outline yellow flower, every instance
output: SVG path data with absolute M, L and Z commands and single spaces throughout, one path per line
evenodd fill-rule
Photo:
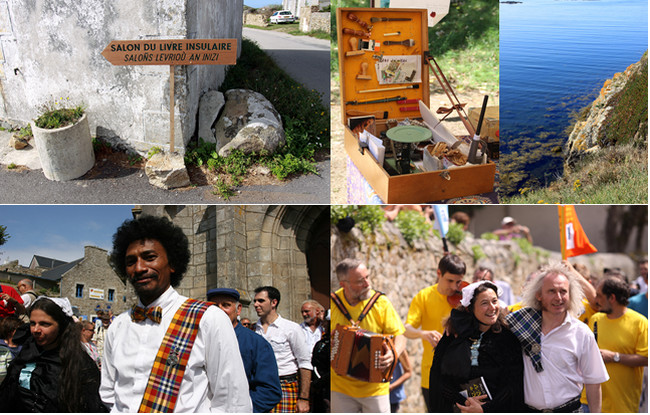
M 543 204 L 544 202 L 544 200 L 538 200 L 537 204 Z

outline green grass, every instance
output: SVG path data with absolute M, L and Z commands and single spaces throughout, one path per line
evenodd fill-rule
M 244 25 L 245 27 L 262 30 L 271 31 L 278 31 L 287 33 L 294 36 L 307 36 L 325 40 L 330 40 L 330 33 L 320 30 L 315 30 L 308 32 L 304 32 L 300 30 L 298 21 L 293 23 L 273 24 L 269 24 L 268 26 Z
M 545 188 L 533 190 L 526 188 L 519 190 L 520 195 L 500 198 L 500 203 L 517 204 L 556 203 L 569 204 L 610 204 L 614 202 L 624 204 L 648 204 L 648 168 L 647 164 L 648 156 L 647 150 L 630 145 L 620 145 L 601 149 L 596 153 L 586 156 L 573 167 L 571 171 L 565 172 L 565 176 Z
M 317 91 L 307 89 L 290 77 L 281 69 L 252 41 L 245 38 L 242 42 L 242 53 L 237 65 L 230 68 L 220 88 L 222 92 L 236 88 L 250 89 L 262 94 L 271 102 L 282 118 L 285 134 L 286 144 L 273 155 L 263 154 L 245 155 L 237 151 L 225 158 L 218 155 L 213 144 L 200 142 L 190 144 L 185 158 L 186 164 L 205 165 L 216 173 L 227 175 L 221 178 L 216 186 L 216 192 L 226 199 L 234 195 L 232 189 L 240 185 L 249 168 L 256 164 L 267 166 L 276 178 L 283 180 L 293 175 L 312 173 L 316 174 L 315 157 L 318 152 L 326 152 L 329 148 L 329 108 L 322 104 L 320 95 Z

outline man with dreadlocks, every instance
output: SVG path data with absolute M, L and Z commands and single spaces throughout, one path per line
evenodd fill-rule
M 132 309 L 119 315 L 110 326 L 105 340 L 100 395 L 113 412 L 251 412 L 252 408 L 248 390 L 248 384 L 232 325 L 227 315 L 220 309 L 211 304 L 181 296 L 174 288 L 179 285 L 190 260 L 188 241 L 182 230 L 166 218 L 143 216 L 137 219 L 125 221 L 113 237 L 113 248 L 111 259 L 116 270 L 132 284 L 139 299 Z

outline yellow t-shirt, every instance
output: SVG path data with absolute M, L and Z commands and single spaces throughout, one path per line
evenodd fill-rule
M 514 304 L 507 306 L 509 312 L 514 312 L 519 310 L 523 308 L 524 307 L 522 302 L 521 301 Z
M 589 319 L 598 311 L 594 309 L 593 309 L 589 303 L 588 299 L 583 299 L 582 302 L 585 310 L 583 314 L 578 317 L 579 320 L 585 323 L 588 323 Z
M 453 307 L 447 302 L 447 296 L 443 295 L 438 292 L 436 285 L 423 289 L 415 296 L 410 305 L 406 322 L 413 327 L 428 331 L 436 330 L 442 334 L 444 331 L 443 321 L 449 316 Z M 429 389 L 429 376 L 434 354 L 434 349 L 428 341 L 422 340 L 424 349 L 422 360 L 421 379 L 421 387 Z
M 360 324 L 361 328 L 377 333 L 396 336 L 403 334 L 405 330 L 400 318 L 391 303 L 385 295 L 381 295 Z M 374 383 L 366 382 L 345 376 L 338 376 L 331 367 L 331 390 L 356 398 L 384 395 L 389 394 L 389 383 Z M 343 288 L 340 288 L 336 293 L 351 316 L 355 321 L 369 300 L 364 300 L 353 307 L 348 303 L 343 294 Z M 350 325 L 350 323 L 331 299 L 331 327 L 334 328 L 338 325 Z M 371 290 L 371 296 L 375 291 Z
M 648 320 L 642 315 L 628 308 L 624 315 L 616 319 L 609 319 L 605 313 L 595 313 L 589 320 L 589 327 L 593 331 L 594 323 L 597 323 L 598 347 L 623 354 L 637 354 L 648 357 Z M 629 367 L 619 363 L 606 363 L 606 369 L 611 379 L 601 385 L 602 391 L 602 413 L 623 413 L 638 412 L 643 379 L 643 367 Z M 581 398 L 582 403 L 587 404 L 584 390 Z

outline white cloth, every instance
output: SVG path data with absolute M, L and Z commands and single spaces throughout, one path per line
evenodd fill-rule
M 544 370 L 537 374 L 529 358 L 524 353 L 524 395 L 526 404 L 539 409 L 550 409 L 561 405 L 580 395 L 584 384 L 599 384 L 607 381 L 609 377 L 598 348 L 594 335 L 586 325 L 568 314 L 563 323 L 545 335 L 541 334 L 541 359 Z
M 175 412 L 252 412 L 248 383 L 239 351 L 238 344 L 232 324 L 226 314 L 219 308 L 212 306 L 206 310 L 199 324 L 199 330 L 193 346 L 180 388 Z M 161 323 L 157 324 L 148 319 L 138 323 L 131 321 L 130 311 L 120 314 L 109 327 L 104 346 L 104 354 L 102 358 L 102 380 L 99 394 L 106 405 L 114 412 L 137 412 L 144 394 L 156 354 L 173 317 L 178 309 L 187 298 L 178 294 L 172 287 L 165 292 L 149 306 L 161 306 L 163 310 Z
M 322 332 L 320 324 L 316 329 L 316 330 L 312 332 L 311 327 L 303 321 L 300 326 L 303 331 L 305 335 L 306 341 L 308 345 L 310 356 L 312 355 L 313 349 L 316 343 L 321 340 L 322 336 Z
M 513 294 L 511 286 L 507 282 L 499 280 L 496 280 L 492 282 L 501 289 L 502 293 L 498 298 L 508 305 L 511 305 L 515 303 L 515 298 Z
M 642 276 L 640 276 L 634 281 L 639 285 L 640 289 L 639 292 L 642 293 L 646 293 L 648 288 L 647 284 Z
M 23 306 L 28 309 L 32 302 L 32 298 L 31 296 L 27 294 L 22 294 L 21 297 L 23 301 Z
M 297 373 L 300 367 L 312 371 L 311 358 L 311 352 L 308 348 L 308 344 L 300 327 L 297 323 L 284 319 L 279 314 L 275 321 L 269 324 L 265 334 L 261 321 L 257 322 L 255 328 L 256 333 L 262 335 L 272 346 L 277 362 L 279 376 L 291 375 Z

